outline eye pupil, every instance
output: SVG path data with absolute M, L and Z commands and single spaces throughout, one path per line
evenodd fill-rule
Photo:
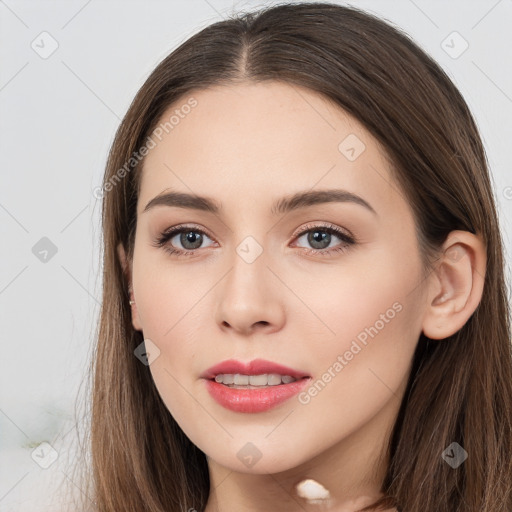
M 188 231 L 190 232 L 182 232 L 180 241 L 185 248 L 188 249 L 195 249 L 201 246 L 202 240 L 202 235 L 198 233 L 193 231 Z M 184 244 L 189 243 L 190 243 L 194 246 L 188 247 Z
M 311 231 L 308 237 L 308 242 L 316 249 L 323 249 L 329 246 L 330 242 L 330 234 L 324 231 L 318 230 L 314 230 L 316 231 Z M 317 244 L 320 243 L 321 247 L 316 247 L 315 244 Z M 323 243 L 327 240 L 328 241 L 326 245 Z

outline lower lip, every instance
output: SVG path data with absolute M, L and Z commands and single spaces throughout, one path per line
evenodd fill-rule
M 206 380 L 207 389 L 210 394 L 219 404 L 228 409 L 236 412 L 251 413 L 263 412 L 269 410 L 294 396 L 304 389 L 311 379 L 308 377 L 287 384 L 283 384 L 261 388 L 262 389 L 250 388 L 246 389 L 234 388 L 218 383 L 214 380 Z

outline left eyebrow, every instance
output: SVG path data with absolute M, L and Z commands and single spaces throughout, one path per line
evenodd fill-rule
M 322 190 L 299 192 L 292 195 L 281 198 L 274 203 L 271 209 L 272 214 L 276 215 L 282 213 L 286 213 L 290 211 L 314 205 L 333 202 L 350 203 L 359 205 L 371 211 L 374 215 L 378 215 L 374 208 L 365 200 L 361 197 L 349 191 L 340 189 L 330 189 L 326 190 Z
M 274 215 L 283 214 L 295 210 L 319 204 L 334 202 L 349 203 L 357 204 L 372 212 L 374 215 L 378 215 L 374 208 L 365 200 L 361 197 L 351 192 L 340 189 L 331 189 L 327 190 L 303 191 L 279 199 L 271 206 L 271 213 Z M 149 201 L 143 211 L 143 213 L 157 206 L 180 207 L 178 208 L 192 209 L 217 214 L 221 212 L 222 206 L 212 198 L 181 192 L 171 191 L 164 194 L 160 194 Z

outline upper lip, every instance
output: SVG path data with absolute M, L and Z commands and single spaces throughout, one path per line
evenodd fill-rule
M 284 376 L 287 375 L 299 379 L 305 377 L 309 377 L 309 375 L 303 372 L 274 362 L 261 359 L 256 359 L 246 363 L 232 359 L 221 362 L 211 367 L 201 374 L 200 378 L 209 379 L 214 379 L 219 374 L 232 374 L 253 375 L 268 374 L 272 373 Z

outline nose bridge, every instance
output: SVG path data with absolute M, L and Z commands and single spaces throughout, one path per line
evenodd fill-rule
M 258 295 L 264 294 L 266 286 L 270 273 L 267 267 L 268 260 L 267 255 L 262 246 L 251 236 L 245 238 L 242 242 L 235 247 L 234 253 L 231 258 L 231 270 L 226 278 L 224 294 L 234 296 L 239 300 L 251 299 L 253 303 L 258 299 Z
M 272 273 L 267 266 L 269 262 L 268 254 L 262 245 L 253 236 L 247 236 L 235 247 L 229 263 L 231 268 L 220 288 L 217 306 L 216 319 L 219 325 L 230 326 L 236 330 L 245 331 L 252 329 L 256 324 L 272 324 L 276 327 L 283 321 L 283 309 L 280 299 L 279 288 Z

